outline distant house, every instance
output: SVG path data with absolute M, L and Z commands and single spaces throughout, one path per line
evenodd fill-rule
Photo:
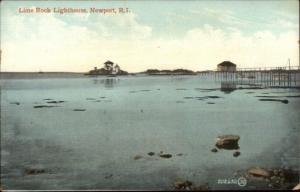
M 108 60 L 108 62 L 107 60 L 104 64 L 104 67 L 107 71 L 112 72 L 114 68 L 114 63 Z
M 113 63 L 113 62 L 108 60 L 104 63 L 104 67 L 99 69 L 96 67 L 94 67 L 94 69 L 89 71 L 86 75 L 128 75 L 128 72 L 121 70 L 120 66 L 117 64 Z
M 120 70 L 121 70 L 119 65 L 117 64 L 116 64 L 113 69 L 113 73 L 116 74 L 118 74 Z
M 223 62 L 217 65 L 217 71 L 225 71 L 229 72 L 236 71 L 236 64 L 233 63 L 229 61 L 223 61 Z

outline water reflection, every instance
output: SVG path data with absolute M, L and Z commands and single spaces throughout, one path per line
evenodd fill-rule
M 225 81 L 227 82 L 221 82 L 221 88 L 220 90 L 226 94 L 229 94 L 235 90 L 236 90 L 236 83 L 234 82 L 229 82 Z
M 105 79 L 93 79 L 93 83 L 96 84 L 100 84 L 104 85 L 105 88 L 113 88 L 115 84 L 119 82 L 120 80 L 121 79 L 111 78 L 107 78 Z
M 172 76 L 171 81 L 183 81 L 187 80 L 187 78 L 183 76 Z

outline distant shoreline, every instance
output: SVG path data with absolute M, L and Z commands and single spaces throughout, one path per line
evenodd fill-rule
M 111 77 L 110 75 L 98 74 L 89 74 L 82 72 L 0 72 L 0 79 L 34 79 L 53 78 L 82 78 L 87 77 L 85 78 L 92 77 Z M 152 73 L 154 74 L 149 74 L 142 72 L 139 72 L 135 73 L 130 73 L 127 75 L 132 76 L 140 75 L 143 76 L 180 76 L 193 75 L 197 75 L 197 73 L 192 74 L 178 73 L 164 73 L 158 74 Z M 116 75 L 116 77 L 123 76 L 125 75 Z
M 0 79 L 26 79 L 45 78 L 77 78 L 84 77 L 84 73 L 76 72 L 0 72 Z

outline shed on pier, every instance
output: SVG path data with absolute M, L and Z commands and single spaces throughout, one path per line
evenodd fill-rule
M 223 61 L 223 62 L 217 65 L 217 71 L 231 72 L 236 71 L 236 64 L 233 63 L 229 61 Z

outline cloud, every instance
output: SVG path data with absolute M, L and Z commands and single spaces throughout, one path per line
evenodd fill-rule
M 219 9 L 204 8 L 201 10 L 191 10 L 190 12 L 194 14 L 199 15 L 203 17 L 205 17 L 209 19 L 215 20 L 221 23 L 232 26 L 237 26 L 244 27 L 250 24 L 251 24 L 251 22 L 247 20 L 243 19 L 241 19 L 234 14 L 231 10 Z
M 291 22 L 290 20 L 284 19 L 278 19 L 273 23 L 271 24 L 277 26 L 278 26 L 282 28 L 295 29 L 299 29 L 299 25 L 296 23 Z
M 93 30 L 97 32 L 97 33 L 106 37 L 116 38 L 123 39 L 143 39 L 150 38 L 152 34 L 152 28 L 149 26 L 141 24 L 137 22 L 138 18 L 136 14 L 132 13 L 128 13 L 130 14 L 122 15 L 123 14 L 109 15 L 109 14 L 97 16 L 90 17 L 86 24 L 89 27 Z
M 187 33 L 186 40 L 193 49 L 197 50 L 194 54 L 199 56 L 193 58 L 203 58 L 199 60 L 203 68 L 209 68 L 213 65 L 225 60 L 230 60 L 238 64 L 238 67 L 261 67 L 282 66 L 286 65 L 287 58 L 292 58 L 294 65 L 298 65 L 298 55 L 299 57 L 298 48 L 298 34 L 293 31 L 283 33 L 278 36 L 276 36 L 269 31 L 259 31 L 251 36 L 245 36 L 241 31 L 229 32 L 225 32 L 221 30 L 210 27 L 199 28 L 191 30 Z
M 132 40 L 137 41 L 151 37 L 151 27 L 139 24 L 136 20 L 136 15 L 130 14 L 121 17 L 115 16 L 99 16 L 97 19 L 83 25 L 73 24 L 68 23 L 62 20 L 60 16 L 53 14 L 28 15 L 24 16 L 9 14 L 3 18 L 2 40 L 3 64 L 2 70 L 9 71 L 36 71 L 40 70 L 49 71 L 87 71 L 93 65 L 110 58 L 119 58 L 114 54 L 119 54 L 128 48 L 131 44 Z M 72 15 L 73 19 L 87 22 L 87 17 L 83 17 L 76 15 Z
M 9 71 L 68 71 L 85 72 L 96 66 L 100 66 L 108 59 L 118 63 L 122 68 L 131 72 L 137 72 L 152 68 L 168 69 L 183 68 L 198 70 L 215 69 L 217 64 L 225 60 L 230 60 L 240 67 L 259 67 L 284 66 L 290 57 L 293 65 L 299 65 L 298 38 L 297 30 L 289 30 L 278 35 L 268 31 L 258 31 L 251 35 L 247 35 L 235 28 L 228 30 L 213 27 L 207 24 L 187 30 L 184 36 L 168 38 L 161 38 L 153 36 L 152 27 L 138 22 L 138 15 L 130 14 L 125 17 L 103 15 L 96 17 L 83 17 L 73 16 L 79 23 L 67 22 L 61 16 L 45 15 L 36 16 L 15 16 L 2 18 L 2 34 L 3 40 L 1 44 L 3 53 L 2 58 L 2 70 Z

